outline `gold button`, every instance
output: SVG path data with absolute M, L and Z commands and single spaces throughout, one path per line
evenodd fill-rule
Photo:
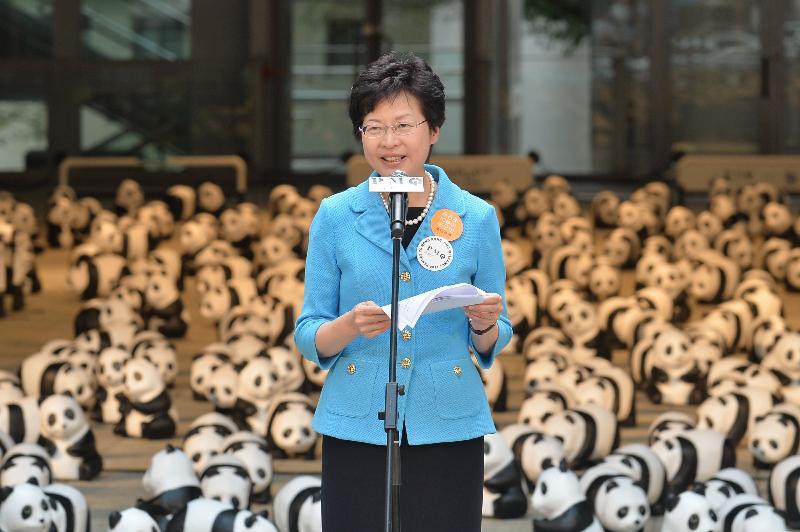
M 458 377 L 460 377 L 462 373 L 462 370 L 460 366 L 454 366 L 453 370 L 454 374 Z
M 408 369 L 411 365 L 411 361 L 410 359 L 406 357 L 407 358 L 403 358 L 401 362 L 401 367 L 405 369 Z
M 356 371 L 356 365 L 353 363 L 349 363 L 347 367 L 347 372 L 351 375 L 355 373 Z
M 405 271 L 400 274 L 400 279 L 405 282 L 411 281 L 410 280 L 411 276 L 409 272 Z
M 410 330 L 403 330 L 402 334 L 402 338 L 404 341 L 408 341 L 412 338 L 412 334 Z

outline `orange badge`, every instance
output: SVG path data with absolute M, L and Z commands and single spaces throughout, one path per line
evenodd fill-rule
M 453 241 L 457 239 L 462 235 L 463 229 L 463 223 L 460 217 L 454 211 L 447 209 L 439 209 L 433 216 L 431 223 L 431 227 L 434 234 L 449 241 Z

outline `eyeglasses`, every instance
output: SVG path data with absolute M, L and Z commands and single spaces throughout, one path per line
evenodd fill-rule
M 408 135 L 414 132 L 419 126 L 428 120 L 424 120 L 416 124 L 401 122 L 392 126 L 378 125 L 369 125 L 358 127 L 359 131 L 365 136 L 369 138 L 380 138 L 384 136 L 388 129 L 392 129 L 395 135 L 400 136 Z

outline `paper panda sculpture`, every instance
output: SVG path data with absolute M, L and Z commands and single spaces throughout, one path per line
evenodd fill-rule
M 109 523 L 108 532 L 159 532 L 159 525 L 148 513 L 141 509 L 135 507 L 131 507 L 120 511 L 113 511 L 109 514 L 108 521 Z
M 321 479 L 306 475 L 302 475 L 292 479 L 283 486 L 276 495 L 273 507 L 274 507 L 275 524 L 279 530 L 295 530 L 299 532 L 321 532 Z
M 615 469 L 606 464 L 602 463 L 586 470 L 580 480 L 580 487 L 586 498 L 591 503 L 596 517 L 606 531 L 635 532 L 641 530 L 650 517 L 650 508 L 646 494 L 643 489 L 630 478 L 620 473 Z
M 777 509 L 785 513 L 786 521 L 790 528 L 795 529 L 800 527 L 800 455 L 793 455 L 776 464 L 770 473 L 767 484 L 768 501 Z
M 237 401 L 234 412 L 234 418 L 240 428 L 246 428 L 266 438 L 269 428 L 270 420 L 268 416 L 273 397 L 278 389 L 279 376 L 270 359 L 265 357 L 256 357 L 249 361 L 240 371 L 237 386 Z
M 97 402 L 92 414 L 93 419 L 110 424 L 117 424 L 121 419 L 120 402 L 116 395 L 124 393 L 123 379 L 125 362 L 130 358 L 126 350 L 115 347 L 109 347 L 102 350 L 98 358 L 96 372 L 98 383 L 97 392 Z
M 645 491 L 651 510 L 652 515 L 661 515 L 663 511 L 663 498 L 666 486 L 666 472 L 658 457 L 648 446 L 641 444 L 630 444 L 617 449 L 606 458 L 603 463 L 620 473 L 630 478 Z
M 307 459 L 313 459 L 315 455 L 315 448 L 318 436 L 312 427 L 312 423 L 314 412 L 314 402 L 304 394 L 292 392 L 276 395 L 273 399 L 267 412 L 267 425 L 266 436 L 268 447 L 274 456 L 280 458 L 290 458 L 303 457 Z
M 499 359 L 495 359 L 491 367 L 487 369 L 483 368 L 478 364 L 477 359 L 473 356 L 473 363 L 479 374 L 491 409 L 495 412 L 505 412 L 507 409 L 507 396 L 508 392 L 506 380 L 506 373 L 503 364 Z
M 136 358 L 126 361 L 124 368 L 124 391 L 116 397 L 120 402 L 122 418 L 114 428 L 114 433 L 119 435 L 138 438 L 157 439 L 169 438 L 174 436 L 178 417 L 166 388 L 157 369 L 153 364 L 142 358 Z
M 222 453 L 230 454 L 238 458 L 245 464 L 253 484 L 253 488 L 250 500 L 261 504 L 269 503 L 272 497 L 270 489 L 273 478 L 272 458 L 268 450 L 266 440 L 251 432 L 239 431 L 226 438 L 222 445 Z
M 75 399 L 68 396 L 54 395 L 45 399 L 40 405 L 41 433 L 39 444 L 48 451 L 54 478 L 61 480 L 90 480 L 99 474 L 103 466 L 102 458 L 97 451 L 94 435 L 82 409 Z
M 571 393 L 555 384 L 548 384 L 543 386 L 538 386 L 532 392 L 531 396 L 522 403 L 519 414 L 518 421 L 529 426 L 534 430 L 540 431 L 544 430 L 544 424 L 553 414 L 561 412 L 575 405 Z
M 202 498 L 191 501 L 171 518 L 164 532 L 184 532 L 188 531 L 207 532 L 277 532 L 276 528 L 267 518 L 260 514 L 255 514 L 245 510 L 237 510 L 222 502 Z
M 665 468 L 669 490 L 669 495 L 679 493 L 687 489 L 695 482 L 703 482 L 711 478 L 722 469 L 736 466 L 735 448 L 732 443 L 724 434 L 708 429 L 691 429 L 676 436 L 664 438 L 652 445 L 652 449 L 661 461 Z
M 495 433 L 484 436 L 484 480 L 482 514 L 485 517 L 494 517 L 503 519 L 516 518 L 523 516 L 527 512 L 528 502 L 522 491 L 522 479 L 513 452 L 501 433 Z
M 755 481 L 747 472 L 736 468 L 726 468 L 719 471 L 715 476 L 699 485 L 694 487 L 692 490 L 705 496 L 708 501 L 712 509 L 719 513 L 722 507 L 726 504 L 728 500 L 736 495 L 742 494 L 757 495 L 758 491 Z
M 768 413 L 773 405 L 773 396 L 769 391 L 759 388 L 743 388 L 740 392 L 729 393 L 707 399 L 697 408 L 698 428 L 705 429 L 713 429 L 723 433 L 736 446 L 744 439 L 748 437 L 756 419 Z
M 39 406 L 37 400 L 33 397 L 24 397 L 14 400 L 10 400 L 5 403 L 0 402 L 0 432 L 7 434 L 14 443 L 20 443 L 25 442 L 32 443 L 38 440 L 40 429 L 40 425 Z
M 142 480 L 145 493 L 150 497 L 145 503 L 164 509 L 169 515 L 178 511 L 190 501 L 202 497 L 202 493 L 199 482 L 192 468 L 191 460 L 179 449 L 167 444 L 165 448 L 153 455 L 148 468 L 144 474 Z
M 564 411 L 553 415 L 545 423 L 544 432 L 548 435 L 558 438 L 563 442 L 565 457 L 574 469 L 582 469 L 594 461 L 602 459 L 613 451 L 618 446 L 619 438 L 619 431 L 614 414 L 596 405 L 589 404 Z
M 24 483 L 11 487 L 0 488 L 0 530 L 11 532 L 48 532 L 55 529 L 53 521 L 54 516 L 49 498 L 42 488 L 33 484 Z
M 48 486 L 43 490 L 50 500 L 55 530 L 67 532 L 90 532 L 90 512 L 85 496 L 77 489 L 66 484 L 56 483 Z
M 579 404 L 593 403 L 599 405 L 615 414 L 619 424 L 626 427 L 635 426 L 636 412 L 634 383 L 629 374 L 620 368 L 609 366 L 600 369 L 587 379 L 577 385 L 575 395 L 580 398 Z
M 750 494 L 741 494 L 732 496 L 718 512 L 719 521 L 723 524 L 723 531 L 742 532 L 784 531 L 788 529 L 786 521 L 783 514 L 770 505 L 764 500 L 756 495 Z
M 192 460 L 194 472 L 198 475 L 204 470 L 207 462 L 214 456 L 221 453 L 221 448 L 225 439 L 238 430 L 234 422 L 222 414 L 211 412 L 200 416 L 193 421 L 188 432 L 184 437 L 182 450 Z
M 208 389 L 207 399 L 213 404 L 216 412 L 232 418 L 235 416 L 235 410 L 237 399 L 236 392 L 236 388 L 238 380 L 238 373 L 232 364 L 223 364 L 211 374 L 212 382 Z
M 545 530 L 557 532 L 602 532 L 603 528 L 596 519 L 591 504 L 582 493 L 577 475 L 567 468 L 567 463 L 563 459 L 560 463 L 544 470 L 539 477 L 531 501 L 534 513 L 533 530 Z
M 790 403 L 776 405 L 766 414 L 757 418 L 751 431 L 748 446 L 753 456 L 754 466 L 761 469 L 767 469 L 784 459 L 797 454 L 800 450 L 800 408 Z
M 149 278 L 145 293 L 145 305 L 142 313 L 149 329 L 156 330 L 169 338 L 181 338 L 185 336 L 188 326 L 188 314 L 185 309 L 176 282 L 168 276 L 163 274 L 154 274 Z
M 40 445 L 31 443 L 21 443 L 12 447 L 5 453 L 0 470 L 0 486 L 11 486 L 26 482 L 42 487 L 51 484 L 53 476 L 48 453 Z
M 661 532 L 685 532 L 689 530 L 716 532 L 720 530 L 719 518 L 716 513 L 710 506 L 705 497 L 692 491 L 684 491 L 668 499 L 664 519 L 662 523 Z
M 532 493 L 536 483 L 542 471 L 560 462 L 564 457 L 563 444 L 557 439 L 538 432 L 532 432 L 517 442 L 512 446 L 525 480 L 528 493 Z
M 252 483 L 247 469 L 241 460 L 232 455 L 226 454 L 220 454 L 210 458 L 199 476 L 200 485 L 205 498 L 216 500 L 229 504 L 235 509 L 250 509 L 250 496 L 252 489 Z
M 226 347 L 221 343 L 221 351 L 209 351 L 210 346 L 207 347 L 205 351 L 194 356 L 190 368 L 190 375 L 189 379 L 192 392 L 193 399 L 197 401 L 206 399 L 209 388 L 213 383 L 211 376 L 215 370 L 224 364 L 229 364 L 230 360 L 229 353 Z

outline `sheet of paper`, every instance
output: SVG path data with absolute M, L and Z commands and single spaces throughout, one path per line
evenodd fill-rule
M 468 283 L 461 283 L 442 287 L 407 298 L 398 302 L 398 328 L 402 330 L 407 327 L 413 328 L 419 319 L 423 315 L 480 303 L 484 300 L 486 293 L 480 289 Z M 387 315 L 391 316 L 390 304 L 381 307 Z

